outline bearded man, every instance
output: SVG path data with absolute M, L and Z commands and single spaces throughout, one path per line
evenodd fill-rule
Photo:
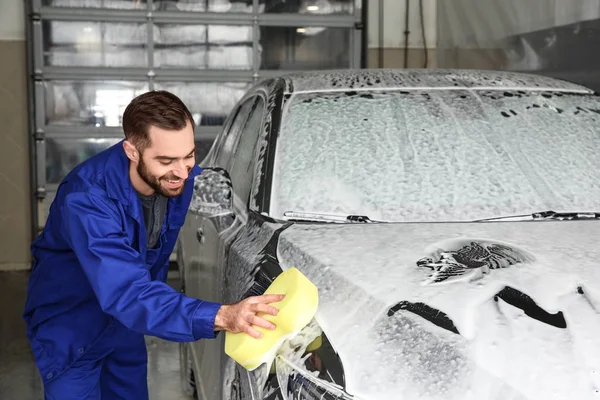
M 147 355 L 144 334 L 171 341 L 182 342 L 213 338 L 221 331 L 246 332 L 254 337 L 260 337 L 252 325 L 275 329 L 273 324 L 260 317 L 256 313 L 276 314 L 278 310 L 269 304 L 280 301 L 284 297 L 277 295 L 251 297 L 235 304 L 224 305 L 188 297 L 166 284 L 169 260 L 191 201 L 194 177 L 202 171 L 195 163 L 194 121 L 188 109 L 178 97 L 166 91 L 151 91 L 134 98 L 123 113 L 124 140 L 75 167 L 60 184 L 43 231 L 31 246 L 33 262 L 24 314 L 28 336 L 37 366 L 41 374 L 46 399 L 147 399 Z

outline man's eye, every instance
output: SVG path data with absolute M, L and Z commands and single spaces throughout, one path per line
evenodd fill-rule
M 161 164 L 167 166 L 171 164 L 171 161 L 160 161 Z

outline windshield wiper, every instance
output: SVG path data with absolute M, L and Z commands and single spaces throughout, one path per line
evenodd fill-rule
M 476 220 L 473 222 L 492 221 L 512 219 L 517 220 L 573 220 L 596 219 L 600 219 L 600 213 L 592 212 L 565 212 L 545 211 L 537 212 L 530 214 L 517 215 L 498 217 Z
M 360 215 L 343 215 L 327 214 L 304 212 L 289 211 L 284 213 L 284 217 L 288 220 L 295 221 L 303 221 L 326 222 L 334 222 L 345 223 L 349 222 L 354 223 L 385 223 L 382 221 L 377 221 L 371 220 L 368 216 Z

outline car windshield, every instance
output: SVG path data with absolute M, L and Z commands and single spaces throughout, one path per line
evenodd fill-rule
M 270 214 L 281 219 L 285 212 L 364 215 L 373 220 L 396 222 L 466 221 L 546 210 L 563 211 L 600 211 L 600 155 L 600 97 L 592 95 L 537 91 L 457 90 L 431 90 L 356 91 L 294 94 L 288 102 L 277 143 Z

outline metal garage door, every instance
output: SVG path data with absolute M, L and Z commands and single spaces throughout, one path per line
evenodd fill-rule
M 197 160 L 205 155 L 228 113 L 247 88 L 256 80 L 286 71 L 362 67 L 364 57 L 363 10 L 366 5 L 362 0 L 169 0 L 32 0 L 28 10 L 28 34 L 31 89 L 33 96 L 31 119 L 36 201 L 34 231 L 43 227 L 48 209 L 60 180 L 77 164 L 120 140 L 123 136 L 121 129 L 122 112 L 133 96 L 148 90 L 164 88 L 180 96 L 190 108 L 196 122 Z

